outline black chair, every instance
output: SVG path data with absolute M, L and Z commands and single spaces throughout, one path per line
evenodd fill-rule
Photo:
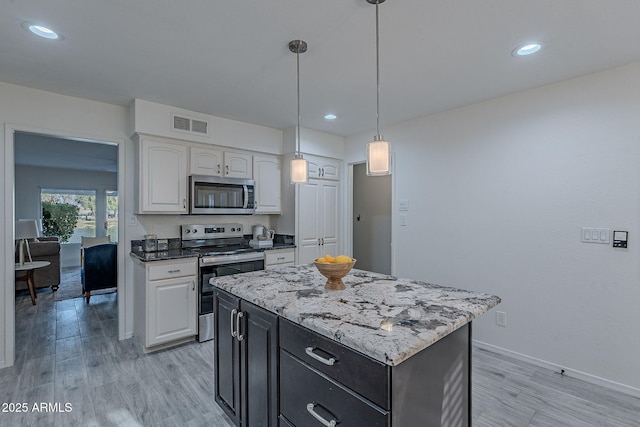
M 81 276 L 83 291 L 87 303 L 89 303 L 91 291 L 116 287 L 117 285 L 117 245 L 109 243 L 83 248 L 83 266 L 81 272 Z

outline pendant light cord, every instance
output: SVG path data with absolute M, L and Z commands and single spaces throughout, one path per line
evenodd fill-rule
M 377 73 L 376 75 L 377 93 L 376 112 L 377 110 L 376 119 L 376 139 L 382 139 L 380 135 L 379 128 L 379 109 L 380 87 L 380 78 L 379 55 L 379 28 L 378 7 L 378 3 L 375 4 L 376 10 L 376 67 Z
M 301 158 L 300 149 L 300 70 L 299 55 L 299 51 L 296 52 L 297 66 L 297 146 L 298 152 L 296 158 Z

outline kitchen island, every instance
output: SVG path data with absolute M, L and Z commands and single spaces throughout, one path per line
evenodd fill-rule
M 496 296 L 456 289 L 354 269 L 343 279 L 346 289 L 341 291 L 324 290 L 325 279 L 312 264 L 215 278 L 210 282 L 216 286 L 216 351 L 215 356 L 216 400 L 235 421 L 250 425 L 268 420 L 269 425 L 365 425 L 369 426 L 470 425 L 470 383 L 471 321 L 500 302 Z

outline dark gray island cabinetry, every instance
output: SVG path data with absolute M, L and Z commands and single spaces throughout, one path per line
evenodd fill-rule
M 215 393 L 215 400 L 233 421 L 236 425 L 251 426 L 276 426 L 278 414 L 277 363 L 278 352 L 277 337 L 277 316 L 248 302 L 220 290 L 216 290 L 214 297 L 215 327 L 215 353 L 214 357 Z
M 374 426 L 401 427 L 453 425 L 469 426 L 471 412 L 470 383 L 471 321 L 501 301 L 495 296 L 397 278 L 354 269 L 343 280 L 347 289 L 340 291 L 324 290 L 325 279 L 311 264 L 214 278 L 211 282 L 217 287 L 217 299 L 235 298 L 228 307 L 217 308 L 216 333 L 233 335 L 233 330 L 252 346 L 253 333 L 259 337 L 253 363 L 245 366 L 245 376 L 239 375 L 239 390 L 248 386 L 250 390 L 249 405 L 275 405 L 279 417 L 275 422 L 270 411 L 262 419 L 234 418 L 235 422 L 244 426 Z M 270 324 L 252 333 L 249 320 L 252 315 L 244 306 L 258 309 L 260 313 L 274 315 Z M 217 364 L 232 357 L 227 347 L 237 345 L 216 337 Z M 265 344 L 265 330 L 277 325 L 277 351 L 274 359 L 273 346 Z M 221 386 L 229 381 L 216 365 L 216 401 Z M 263 392 L 273 386 L 274 364 L 277 377 L 275 401 L 267 399 Z M 234 306 L 244 314 L 233 317 Z M 240 351 L 237 360 L 250 360 Z

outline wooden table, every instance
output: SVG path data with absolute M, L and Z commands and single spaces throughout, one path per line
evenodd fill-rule
M 50 262 L 46 261 L 34 261 L 32 262 L 25 262 L 23 266 L 20 266 L 18 262 L 15 265 L 15 272 L 26 271 L 27 273 L 26 277 L 16 277 L 16 281 L 27 281 L 28 287 L 30 293 L 32 304 L 36 306 L 36 296 L 35 287 L 33 281 L 33 274 L 34 270 L 38 268 L 42 268 L 50 265 Z

